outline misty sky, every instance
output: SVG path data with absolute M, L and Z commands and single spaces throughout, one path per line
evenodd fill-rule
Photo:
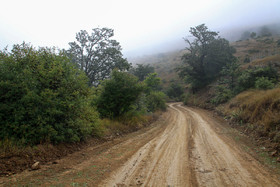
M 75 34 L 81 30 L 90 30 L 97 27 L 106 27 L 113 28 L 115 32 L 115 39 L 120 42 L 125 54 L 134 54 L 138 51 L 143 53 L 157 46 L 175 46 L 177 41 L 183 42 L 182 38 L 188 35 L 189 27 L 198 25 L 204 22 L 211 30 L 220 31 L 238 27 L 247 27 L 251 25 L 258 25 L 262 23 L 271 23 L 280 22 L 280 0 L 79 0 L 75 1 L 71 0 L 1 0 L 0 17 L 0 48 L 2 49 L 6 46 L 21 43 L 24 41 L 30 43 L 35 46 L 54 46 L 68 49 L 68 43 L 75 40 Z

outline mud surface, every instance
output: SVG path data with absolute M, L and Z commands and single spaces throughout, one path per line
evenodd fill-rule
M 50 163 L 41 167 L 41 169 L 34 171 L 26 171 L 8 178 L 0 178 L 0 186 L 19 185 L 37 185 L 46 186 L 50 185 L 59 186 L 280 186 L 279 176 L 275 175 L 246 152 L 227 134 L 226 128 L 223 127 L 223 121 L 215 118 L 206 111 L 202 110 L 185 107 L 178 103 L 174 103 L 169 106 L 168 111 L 161 116 L 156 122 L 149 127 L 128 135 L 100 145 L 87 148 L 66 157 L 54 163 Z

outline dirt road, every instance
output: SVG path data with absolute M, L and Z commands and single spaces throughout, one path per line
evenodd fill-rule
M 34 185 L 89 186 L 280 186 L 279 176 L 273 174 L 247 153 L 231 138 L 227 134 L 226 128 L 221 125 L 221 121 L 212 117 L 207 111 L 185 107 L 178 103 L 170 104 L 168 111 L 155 123 L 150 127 L 96 147 L 92 147 L 69 156 L 61 160 L 55 165 L 49 165 L 43 166 L 41 170 L 21 173 L 9 179 L 5 179 L 2 185 L 10 185 L 12 184 L 23 185 L 29 184 Z

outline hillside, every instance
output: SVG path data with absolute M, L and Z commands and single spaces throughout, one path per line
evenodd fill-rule
M 135 58 L 131 59 L 130 62 L 135 65 L 136 64 L 149 64 L 155 68 L 155 70 L 158 74 L 162 81 L 163 87 L 166 88 L 169 86 L 170 82 L 175 81 L 179 83 L 179 84 L 183 84 L 183 82 L 179 77 L 177 72 L 176 71 L 176 67 L 180 66 L 181 61 L 181 57 L 185 52 L 186 54 L 186 50 L 181 50 L 179 51 L 175 51 L 167 53 L 162 53 L 153 55 L 149 55 Z
M 269 37 L 259 37 L 255 39 L 239 40 L 230 44 L 236 49 L 235 55 L 243 65 L 243 68 L 248 68 L 249 66 L 253 66 L 262 64 L 264 65 L 273 61 L 279 61 L 280 57 L 280 45 L 278 44 L 280 40 L 280 36 L 273 36 Z M 171 80 L 174 80 L 183 85 L 183 81 L 179 78 L 178 74 L 175 69 L 180 65 L 182 55 L 188 51 L 182 48 L 182 50 L 165 53 L 161 53 L 152 55 L 148 55 L 134 58 L 128 60 L 134 65 L 137 64 L 149 64 L 155 67 L 155 71 L 159 74 L 159 76 L 162 80 L 164 87 L 168 87 Z
M 188 51 L 182 50 L 176 52 L 143 57 L 141 58 L 135 59 L 134 63 L 148 63 L 155 67 L 155 70 L 163 80 L 164 89 L 169 86 L 170 80 L 174 80 L 186 87 L 184 100 L 185 104 L 214 110 L 228 120 L 229 120 L 232 125 L 255 140 L 261 146 L 266 147 L 266 151 L 268 151 L 274 156 L 280 156 L 280 134 L 279 130 L 280 102 L 280 88 L 279 78 L 272 83 L 263 81 L 267 84 L 271 84 L 274 88 L 266 91 L 249 88 L 249 91 L 238 91 L 233 93 L 222 84 L 224 78 L 222 77 L 202 89 L 195 94 L 191 94 L 187 88 L 188 86 L 178 77 L 178 73 L 174 69 L 180 65 L 180 60 L 182 55 Z M 267 67 L 271 67 L 273 71 L 278 72 L 278 78 L 280 71 L 280 36 L 273 36 L 268 37 L 259 37 L 255 39 L 249 39 L 241 41 L 232 42 L 231 45 L 236 48 L 236 53 L 234 54 L 238 59 L 241 75 L 243 71 L 245 77 L 251 75 L 257 76 L 258 73 Z M 245 83 L 250 79 L 244 79 Z M 280 162 L 280 157 L 277 158 Z

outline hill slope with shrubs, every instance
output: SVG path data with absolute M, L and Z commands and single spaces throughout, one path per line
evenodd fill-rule
M 169 88 L 175 90 L 172 84 L 182 85 L 184 94 L 176 98 L 182 101 L 187 105 L 200 107 L 217 111 L 221 115 L 230 120 L 234 126 L 240 128 L 243 132 L 261 142 L 270 142 L 267 146 L 278 153 L 275 154 L 280 156 L 280 141 L 279 137 L 280 121 L 280 110 L 279 106 L 280 100 L 279 80 L 280 70 L 280 37 L 276 35 L 254 36 L 251 38 L 230 43 L 235 50 L 233 54 L 236 59 L 230 63 L 226 64 L 210 82 L 199 89 L 194 90 L 190 82 L 184 82 L 191 80 L 186 77 L 180 81 L 176 71 L 182 62 L 182 58 L 184 54 L 190 54 L 190 51 L 184 50 L 172 53 L 172 55 L 165 54 L 159 55 L 165 58 L 165 62 L 155 55 L 152 59 L 155 59 L 151 63 L 157 72 L 165 72 L 158 74 L 164 79 L 168 76 L 168 80 L 174 80 L 165 85 L 165 92 L 167 93 Z M 175 71 L 175 75 L 168 73 Z M 168 69 L 162 70 L 163 67 Z

